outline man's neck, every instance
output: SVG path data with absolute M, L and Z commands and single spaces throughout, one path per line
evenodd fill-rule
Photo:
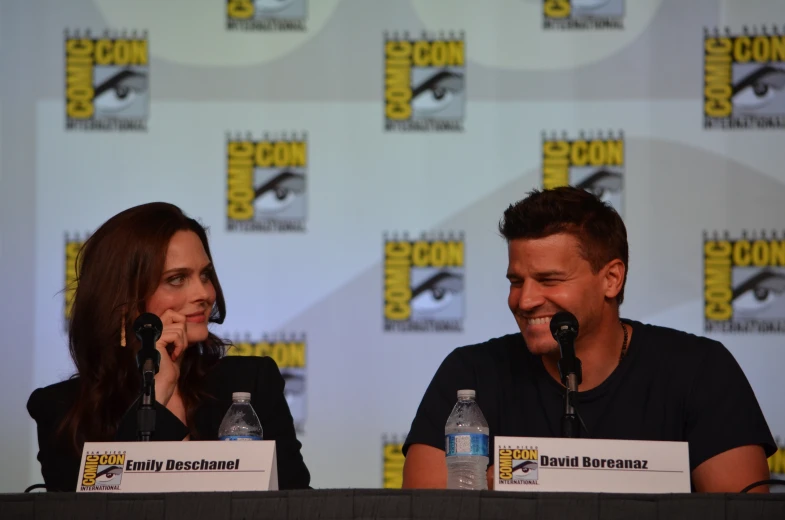
M 582 364 L 582 383 L 578 386 L 578 391 L 587 391 L 596 387 L 606 380 L 619 364 L 621 351 L 624 340 L 624 331 L 617 314 L 604 320 L 602 324 L 588 336 L 580 336 L 575 345 L 576 355 Z M 542 357 L 543 364 L 549 374 L 556 380 L 561 382 L 558 366 L 561 352 L 557 351 Z M 632 329 L 629 325 L 625 325 L 628 337 L 627 346 L 632 334 Z

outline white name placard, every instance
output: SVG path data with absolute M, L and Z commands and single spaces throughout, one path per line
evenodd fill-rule
M 188 492 L 196 491 L 255 491 L 278 490 L 278 485 L 275 441 L 202 441 L 170 442 L 129 442 L 85 443 L 76 491 L 81 492 Z
M 513 437 L 494 437 L 494 489 L 501 491 L 558 492 L 660 493 L 689 493 L 691 489 L 688 444 L 684 442 L 642 441 L 591 439 Z

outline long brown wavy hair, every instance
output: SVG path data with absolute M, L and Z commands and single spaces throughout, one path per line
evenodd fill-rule
M 77 255 L 77 276 L 69 329 L 69 349 L 77 370 L 80 393 L 60 426 L 59 433 L 64 435 L 79 453 L 85 441 L 112 441 L 120 421 L 140 393 L 140 377 L 134 356 L 141 346 L 132 329 L 135 318 L 145 311 L 145 303 L 158 287 L 163 272 L 168 246 L 173 235 L 179 231 L 192 231 L 198 236 L 208 257 L 212 261 L 205 228 L 172 204 L 157 202 L 132 207 L 112 217 L 87 239 Z M 193 418 L 197 405 L 208 396 L 202 390 L 202 383 L 208 371 L 225 353 L 226 343 L 211 332 L 205 341 L 186 350 L 183 358 L 178 385 L 187 413 L 186 417 L 192 438 L 198 438 Z M 209 274 L 217 296 L 208 322 L 223 323 L 226 314 L 225 300 L 214 269 Z M 121 347 L 121 329 L 125 327 L 126 348 Z

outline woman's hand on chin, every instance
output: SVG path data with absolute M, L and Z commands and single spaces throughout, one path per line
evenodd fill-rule
M 185 351 L 189 346 L 187 338 L 187 317 L 172 310 L 166 310 L 160 317 L 163 324 L 163 330 L 160 338 L 156 343 L 156 348 L 161 356 L 159 371 L 155 376 L 156 392 L 156 400 L 165 407 L 176 390 L 179 378 L 183 355 Z

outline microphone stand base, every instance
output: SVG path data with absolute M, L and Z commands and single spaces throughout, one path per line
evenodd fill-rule
M 580 378 L 580 374 L 570 373 L 565 376 L 566 387 L 564 396 L 565 400 L 564 405 L 564 414 L 561 421 L 561 435 L 565 438 L 579 438 L 581 427 L 577 413 L 574 406 L 574 400 L 577 396 L 577 391 Z M 577 366 L 580 367 L 579 361 Z
M 140 441 L 151 441 L 155 431 L 156 415 L 156 411 L 153 405 L 155 393 L 155 384 L 152 372 L 148 372 L 143 375 L 143 386 L 141 398 L 141 402 L 137 411 L 137 436 Z
M 566 414 L 562 417 L 561 424 L 561 436 L 564 438 L 580 438 L 580 423 L 576 414 Z

